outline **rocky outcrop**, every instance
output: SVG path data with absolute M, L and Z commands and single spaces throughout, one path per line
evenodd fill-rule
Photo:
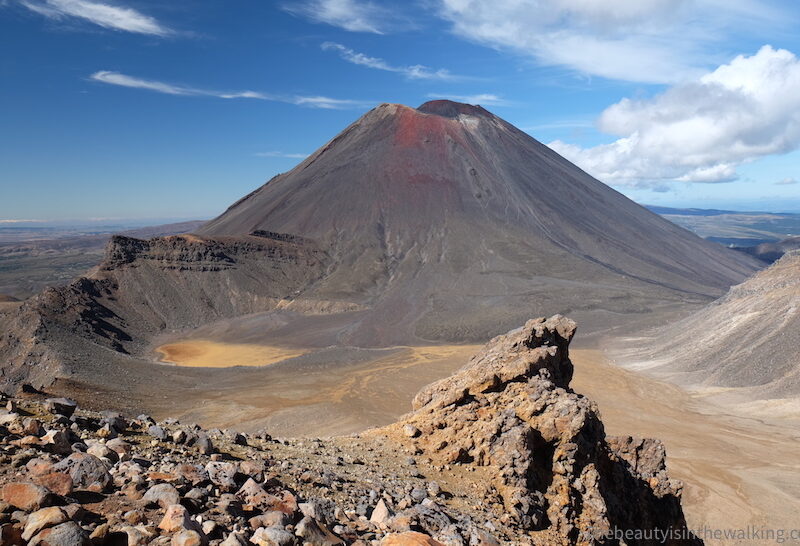
M 596 404 L 568 388 L 573 369 L 567 349 L 576 329 L 575 322 L 560 316 L 528 321 L 524 327 L 495 338 L 459 372 L 422 390 L 413 401 L 414 412 L 393 428 L 405 441 L 441 465 L 458 464 L 482 468 L 488 477 L 486 496 L 498 494 L 514 523 L 553 544 L 607 544 L 612 533 L 627 530 L 678 531 L 686 527 L 680 503 L 682 485 L 667 475 L 664 446 L 657 440 L 606 436 Z

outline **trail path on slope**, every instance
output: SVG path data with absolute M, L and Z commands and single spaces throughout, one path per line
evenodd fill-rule
M 686 392 L 680 388 L 612 365 L 600 351 L 572 350 L 571 354 L 575 367 L 574 390 L 596 401 L 608 434 L 656 437 L 665 443 L 670 475 L 684 481 L 684 508 L 691 528 L 738 529 L 751 526 L 782 529 L 800 529 L 800 432 L 780 422 L 768 423 L 758 419 L 732 414 Z M 744 541 L 737 544 L 774 544 L 775 541 Z M 722 544 L 727 542 L 707 539 L 707 544 Z

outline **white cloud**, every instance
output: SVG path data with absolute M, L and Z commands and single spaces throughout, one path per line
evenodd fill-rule
M 798 184 L 798 180 L 797 180 L 793 178 L 786 178 L 774 183 L 776 184 L 774 185 L 793 185 Z
M 392 24 L 392 13 L 388 10 L 371 2 L 359 0 L 305 0 L 287 5 L 283 8 L 291 13 L 303 16 L 317 23 L 323 23 L 342 28 L 349 31 L 382 34 L 386 32 Z
M 470 40 L 493 47 L 510 50 L 531 56 L 543 65 L 565 67 L 585 74 L 623 80 L 654 83 L 673 83 L 694 77 L 715 60 L 708 52 L 710 44 L 734 32 L 740 35 L 756 28 L 767 19 L 773 26 L 772 31 L 789 20 L 770 6 L 771 0 L 758 1 L 759 6 L 749 0 L 707 0 L 496 0 L 492 2 L 481 0 L 437 0 L 440 16 L 451 23 L 453 32 Z
M 422 65 L 400 66 L 394 66 L 379 58 L 369 56 L 355 51 L 341 44 L 332 42 L 326 42 L 321 45 L 323 50 L 332 50 L 338 52 L 341 58 L 353 64 L 390 72 L 398 73 L 410 79 L 447 80 L 453 80 L 459 78 L 445 69 L 434 70 Z
M 336 99 L 323 96 L 287 96 L 271 95 L 249 90 L 233 92 L 225 92 L 191 87 L 172 84 L 159 81 L 139 78 L 112 71 L 98 71 L 88 77 L 92 80 L 112 85 L 147 90 L 170 95 L 191 96 L 204 96 L 225 99 L 251 99 L 281 102 L 316 108 L 327 109 L 361 108 L 371 105 L 371 102 L 346 99 Z
M 606 109 L 598 119 L 598 128 L 605 133 L 619 137 L 616 141 L 590 148 L 583 148 L 559 141 L 551 143 L 551 147 L 601 180 L 621 185 L 644 186 L 662 184 L 666 180 L 690 182 L 724 182 L 736 179 L 736 166 L 767 155 L 785 153 L 800 147 L 800 60 L 790 51 L 764 46 L 755 55 L 738 57 L 693 81 L 674 86 L 650 99 L 624 99 Z
M 31 10 L 52 19 L 60 19 L 71 17 L 82 19 L 106 28 L 128 32 L 161 36 L 171 35 L 173 31 L 160 23 L 152 17 L 143 14 L 133 9 L 118 5 L 114 5 L 90 0 L 22 0 L 21 4 Z
M 499 106 L 508 105 L 509 102 L 498 95 L 486 93 L 482 94 L 467 95 L 430 93 L 427 97 L 434 99 L 446 99 L 471 104 L 476 104 L 484 106 Z
M 281 100 L 284 102 L 289 102 L 298 105 L 324 109 L 337 109 L 360 108 L 373 104 L 369 102 L 364 101 L 345 99 L 336 99 L 323 96 L 299 96 Z
M 278 151 L 271 151 L 267 152 L 259 152 L 254 155 L 260 157 L 283 158 L 302 159 L 306 158 L 310 154 L 300 153 L 290 153 Z

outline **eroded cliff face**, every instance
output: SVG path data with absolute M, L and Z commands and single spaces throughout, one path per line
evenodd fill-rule
M 679 533 L 687 527 L 680 504 L 682 484 L 668 477 L 664 448 L 660 441 L 652 439 L 639 440 L 628 437 L 606 437 L 596 404 L 568 388 L 573 369 L 567 349 L 576 329 L 575 322 L 560 316 L 530 320 L 524 327 L 495 338 L 458 373 L 425 388 L 414 398 L 414 412 L 386 430 L 441 465 L 462 464 L 481 468 L 488 477 L 486 497 L 498 496 L 514 523 L 549 544 L 596 544 L 615 543 L 605 537 L 617 530 L 657 530 Z M 692 544 L 692 540 L 673 543 Z
M 215 320 L 271 310 L 291 299 L 323 274 L 327 257 L 312 241 L 261 231 L 251 236 L 211 238 L 188 235 L 161 237 L 145 240 L 116 236 L 108 244 L 104 261 L 88 277 L 82 277 L 63 287 L 51 288 L 28 300 L 6 316 L 0 334 L 0 370 L 6 391 L 26 382 L 40 388 L 51 384 L 54 379 L 68 377 L 76 373 L 93 373 L 102 368 L 104 350 L 125 355 L 141 355 L 153 336 L 165 331 L 190 329 Z

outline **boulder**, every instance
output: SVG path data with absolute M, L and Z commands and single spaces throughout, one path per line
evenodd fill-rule
M 75 489 L 96 492 L 102 492 L 109 488 L 113 481 L 109 473 L 110 467 L 107 463 L 96 457 L 88 453 L 73 453 L 68 457 L 52 467 L 54 471 L 68 473 L 72 480 Z
M 89 533 L 74 522 L 70 521 L 53 527 L 45 529 L 39 533 L 29 542 L 29 546 L 90 546 Z
M 68 518 L 64 511 L 59 507 L 54 506 L 38 510 L 30 514 L 26 522 L 22 536 L 24 540 L 28 541 L 41 531 L 46 528 L 52 527 L 60 524 L 66 522 Z
M 21 483 L 17 482 L 5 485 L 2 490 L 2 499 L 7 504 L 26 511 L 33 511 L 53 504 L 54 500 L 54 495 L 46 488 L 39 485 L 28 483 Z

